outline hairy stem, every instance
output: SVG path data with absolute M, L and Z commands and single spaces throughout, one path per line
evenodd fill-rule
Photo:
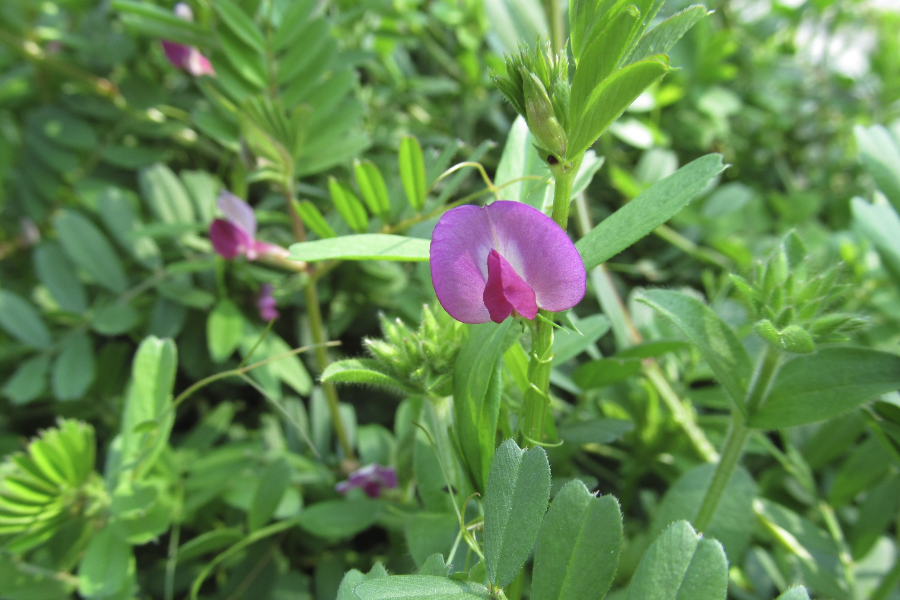
M 695 527 L 701 531 L 705 530 L 710 524 L 723 494 L 741 458 L 746 441 L 752 431 L 745 423 L 741 412 L 735 409 L 733 413 L 732 422 L 722 455 L 702 502 L 698 515 L 694 523 Z M 767 347 L 763 351 L 759 361 L 755 376 L 748 389 L 745 403 L 748 414 L 752 414 L 761 405 L 767 394 L 778 367 L 780 357 L 777 351 Z
M 553 312 L 541 310 L 534 326 L 531 357 L 528 370 L 530 386 L 525 395 L 520 432 L 525 442 L 543 442 L 545 427 L 545 419 L 549 403 L 549 387 L 553 339 Z M 580 158 L 552 168 L 556 179 L 555 183 L 552 218 L 562 229 L 566 230 L 573 183 L 581 162 Z

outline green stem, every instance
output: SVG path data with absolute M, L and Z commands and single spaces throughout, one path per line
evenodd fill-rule
M 549 385 L 552 355 L 553 335 L 553 313 L 542 309 L 539 314 L 545 318 L 538 318 L 534 324 L 531 358 L 528 370 L 530 386 L 525 395 L 523 410 L 524 416 L 520 430 L 524 442 L 544 442 L 545 419 L 549 402 Z M 553 167 L 555 178 L 552 218 L 562 229 L 566 230 L 573 183 L 581 163 L 583 156 Z
M 741 411 L 733 410 L 732 423 L 721 458 L 701 504 L 699 512 L 694 524 L 698 530 L 703 531 L 709 527 L 722 496 L 741 458 L 746 441 L 752 430 L 745 424 Z M 778 368 L 780 356 L 777 351 L 767 347 L 763 351 L 754 377 L 746 396 L 747 413 L 752 415 L 765 399 L 772 381 Z
M 324 345 L 327 341 L 318 300 L 317 288 L 314 280 L 310 279 L 304 288 L 307 307 L 307 315 L 314 344 L 316 345 L 314 354 L 319 372 L 323 372 L 329 363 L 327 351 Z M 322 382 L 322 388 L 326 397 L 333 428 L 346 460 L 354 462 L 355 456 L 347 434 L 340 414 L 338 393 L 333 383 L 327 382 Z
M 554 52 L 558 52 L 564 48 L 565 40 L 565 33 L 564 12 L 561 0 L 548 0 L 547 5 L 547 10 L 550 20 L 550 40 Z

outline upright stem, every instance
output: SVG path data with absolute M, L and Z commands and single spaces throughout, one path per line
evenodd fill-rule
M 558 52 L 564 48 L 565 40 L 565 32 L 564 13 L 561 0 L 548 0 L 547 5 L 550 21 L 550 40 L 554 52 Z
M 735 409 L 732 416 L 732 423 L 721 458 L 703 500 L 697 517 L 694 524 L 698 530 L 703 531 L 710 525 L 720 500 L 741 458 L 746 441 L 751 431 L 744 422 L 741 412 Z M 748 390 L 745 403 L 748 414 L 752 414 L 761 404 L 765 398 L 778 367 L 780 356 L 776 350 L 766 347 L 763 351 L 754 378 Z
M 320 373 L 328 367 L 329 361 L 326 345 L 327 339 L 319 303 L 315 275 L 310 272 L 304 291 L 311 334 L 316 347 L 314 354 L 317 367 Z M 340 414 L 339 399 L 335 386 L 329 382 L 322 382 L 322 388 L 326 398 L 333 429 L 346 460 L 354 464 L 356 459 Z M 288 183 L 283 186 L 283 193 L 291 220 L 295 238 L 299 242 L 305 241 L 305 230 L 302 221 L 293 206 L 293 191 Z
M 549 402 L 549 386 L 552 355 L 553 336 L 552 313 L 541 309 L 534 328 L 533 334 L 531 358 L 528 370 L 530 385 L 524 400 L 524 415 L 520 430 L 526 443 L 530 440 L 534 442 L 542 442 L 544 437 L 545 419 Z M 567 224 L 569 207 L 573 182 L 581 163 L 581 156 L 576 160 L 552 168 L 555 176 L 554 199 L 552 213 L 553 220 L 565 231 Z

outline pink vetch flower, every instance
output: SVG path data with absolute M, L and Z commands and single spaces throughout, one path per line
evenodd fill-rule
M 274 287 L 270 284 L 263 284 L 260 289 L 256 302 L 257 308 L 260 316 L 263 320 L 268 321 L 279 317 L 280 313 L 277 309 L 277 304 L 273 294 Z
M 431 274 L 437 297 L 443 307 L 453 318 L 465 323 L 501 322 L 513 313 L 531 320 L 535 318 L 539 309 L 556 312 L 572 308 L 583 298 L 586 288 L 586 272 L 582 259 L 569 237 L 553 220 L 529 205 L 510 201 L 497 201 L 484 207 L 467 205 L 450 210 L 443 215 L 435 227 L 430 248 Z
M 207 75 L 214 76 L 215 71 L 210 62 L 197 48 L 167 40 L 161 40 L 161 45 L 168 60 L 174 67 L 184 70 L 195 76 Z M 193 21 L 193 14 L 189 6 L 183 3 L 175 5 L 175 14 L 183 20 Z
M 218 197 L 217 204 L 227 219 L 216 219 L 210 224 L 209 235 L 210 239 L 216 252 L 226 259 L 232 259 L 244 254 L 251 261 L 267 255 L 285 258 L 289 254 L 288 250 L 279 246 L 262 242 L 256 240 L 257 222 L 252 208 L 245 202 L 230 192 L 223 190 Z
M 392 489 L 397 487 L 398 483 L 395 469 L 391 467 L 385 467 L 378 464 L 371 464 L 357 470 L 350 474 L 347 480 L 339 483 L 334 488 L 342 494 L 346 494 L 352 489 L 357 488 L 362 489 L 365 494 L 372 498 L 376 498 L 380 496 L 383 488 Z

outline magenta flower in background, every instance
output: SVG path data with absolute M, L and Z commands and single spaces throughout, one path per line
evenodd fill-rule
M 274 287 L 270 284 L 263 284 L 260 289 L 256 303 L 260 316 L 263 320 L 268 321 L 279 317 L 281 313 L 276 309 L 277 304 L 273 294 Z
M 514 312 L 528 319 L 534 319 L 539 309 L 556 312 L 572 308 L 583 298 L 586 287 L 586 273 L 582 259 L 568 236 L 553 220 L 529 205 L 510 201 L 498 201 L 484 207 L 462 206 L 446 212 L 435 227 L 430 248 L 431 274 L 438 301 L 451 316 L 464 323 L 501 322 Z
M 257 222 L 252 208 L 244 201 L 227 191 L 222 190 L 216 203 L 227 219 L 215 219 L 210 226 L 209 235 L 211 241 L 216 252 L 226 259 L 232 259 L 240 255 L 245 255 L 249 261 L 265 255 L 285 257 L 289 254 L 288 250 L 279 246 L 262 242 L 256 240 Z
M 334 488 L 342 494 L 346 494 L 352 489 L 357 488 L 362 489 L 365 494 L 372 498 L 376 498 L 380 496 L 382 489 L 392 489 L 397 487 L 398 483 L 395 469 L 391 467 L 386 467 L 376 464 L 371 464 L 357 470 L 350 474 L 349 478 L 345 481 L 338 483 Z
M 215 72 L 209 60 L 195 47 L 177 43 L 166 40 L 161 40 L 161 45 L 168 60 L 174 67 L 184 70 L 195 76 L 207 75 L 214 76 Z M 183 3 L 175 5 L 175 12 L 177 16 L 186 21 L 193 21 L 193 14 L 189 6 Z

